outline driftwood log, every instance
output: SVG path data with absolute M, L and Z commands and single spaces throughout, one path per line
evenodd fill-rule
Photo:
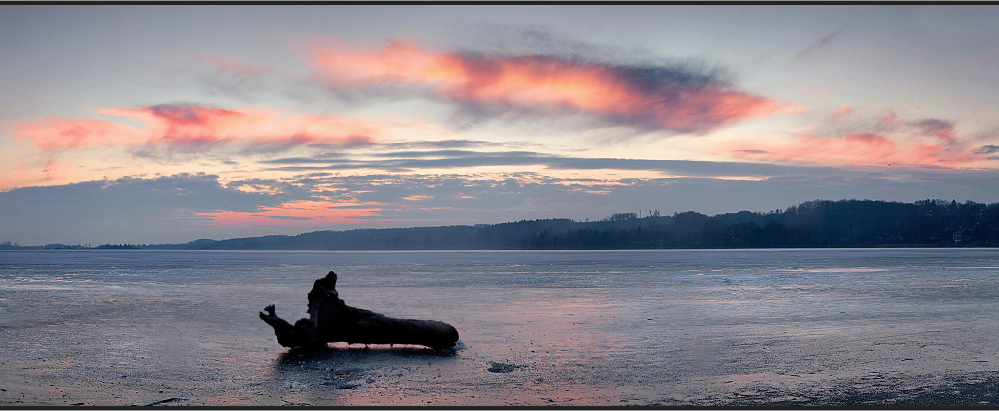
M 316 280 L 312 289 L 308 295 L 308 310 L 309 318 L 302 318 L 293 325 L 276 315 L 274 305 L 267 306 L 259 317 L 273 327 L 279 344 L 286 347 L 309 347 L 322 346 L 329 342 L 339 342 L 373 344 L 404 344 L 421 345 L 436 349 L 444 349 L 453 347 L 459 338 L 457 330 L 447 323 L 431 320 L 397 319 L 370 311 L 349 306 L 340 298 L 335 288 L 337 275 L 331 270 L 326 277 Z

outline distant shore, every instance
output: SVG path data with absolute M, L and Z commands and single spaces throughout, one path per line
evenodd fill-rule
M 746 211 L 709 216 L 692 211 L 663 215 L 652 209 L 643 217 L 641 213 L 617 213 L 598 221 L 578 221 L 562 218 L 531 220 L 493 224 L 459 225 L 449 226 L 315 231 L 296 235 L 272 235 L 221 240 L 201 239 L 178 244 L 149 244 L 111 243 L 94 246 L 54 244 L 24 247 L 8 241 L 0 242 L 0 249 L 152 249 L 199 250 L 560 250 L 832 248 L 967 247 L 999 247 L 999 203 L 987 204 L 938 200 L 924 200 L 908 203 L 865 200 L 817 200 L 763 213 Z

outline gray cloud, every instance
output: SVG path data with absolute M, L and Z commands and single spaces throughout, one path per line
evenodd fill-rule
M 482 152 L 466 150 L 436 150 L 434 151 L 405 151 L 377 153 L 373 156 L 390 158 L 382 160 L 360 160 L 344 158 L 336 159 L 318 159 L 302 157 L 285 158 L 261 161 L 264 164 L 291 164 L 287 166 L 270 168 L 272 170 L 292 171 L 325 170 L 378 169 L 393 172 L 407 172 L 420 169 L 437 168 L 451 168 L 483 166 L 530 165 L 543 163 L 545 155 L 524 151 Z
M 569 58 L 582 56 L 599 57 L 609 60 L 625 60 L 635 58 L 618 47 L 603 45 L 599 46 L 568 36 L 556 33 L 546 28 L 540 27 L 530 27 L 492 24 L 485 27 L 471 34 L 478 37 L 477 43 L 497 54 L 517 55 L 541 54 L 546 55 L 561 56 Z
M 999 153 L 999 146 L 995 145 L 984 145 L 975 151 L 975 154 L 986 154 Z
M 482 166 L 523 166 L 532 165 L 561 170 L 630 170 L 657 171 L 676 175 L 706 177 L 735 176 L 765 177 L 778 175 L 827 173 L 835 170 L 825 167 L 802 167 L 755 163 L 676 160 L 651 160 L 612 158 L 582 158 L 520 150 L 514 151 L 455 150 L 386 150 L 371 154 L 374 160 L 359 160 L 356 156 L 339 158 L 290 157 L 260 161 L 264 164 L 275 165 L 270 170 L 300 171 L 377 169 L 389 172 L 411 172 L 423 169 L 447 169 Z
M 446 149 L 469 148 L 499 147 L 505 144 L 496 142 L 473 140 L 445 140 L 443 141 L 426 141 L 404 142 L 382 144 L 381 147 L 388 149 Z
M 954 126 L 956 125 L 952 122 L 933 118 L 935 119 L 925 119 L 913 122 L 913 125 L 916 127 L 917 131 L 924 135 L 936 137 L 952 143 L 956 140 Z
M 794 57 L 795 60 L 806 59 L 814 56 L 818 52 L 829 47 L 829 44 L 845 30 L 845 28 L 841 28 L 817 39 L 811 43 L 805 48 L 798 52 Z

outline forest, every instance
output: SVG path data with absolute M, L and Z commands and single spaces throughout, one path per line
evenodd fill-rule
M 710 216 L 691 211 L 666 216 L 650 210 L 645 218 L 636 213 L 617 213 L 598 221 L 579 222 L 568 219 L 523 220 L 509 223 L 387 229 L 361 229 L 342 231 L 318 231 L 292 236 L 280 235 L 222 240 L 202 239 L 183 244 L 143 245 L 144 249 L 251 250 L 463 250 L 486 249 L 538 250 L 748 248 L 903 247 L 999 247 L 999 203 L 987 204 L 926 199 L 910 203 L 864 200 L 817 200 L 767 212 L 744 211 Z

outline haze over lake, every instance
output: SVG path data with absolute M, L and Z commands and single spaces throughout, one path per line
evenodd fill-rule
M 780 249 L 772 250 L 343 252 L 74 250 L 0 252 L 0 339 L 7 348 L 0 365 L 0 405 L 123 405 L 163 403 L 182 405 L 571 405 L 705 405 L 796 402 L 830 403 L 833 389 L 885 393 L 878 404 L 906 404 L 907 399 L 960 382 L 991 381 L 996 372 L 995 342 L 999 336 L 999 249 Z M 300 353 L 277 345 L 272 329 L 256 316 L 268 304 L 276 304 L 278 314 L 291 321 L 305 317 L 306 295 L 314 281 L 332 270 L 339 274 L 338 291 L 347 304 L 396 317 L 441 320 L 456 326 L 462 337 L 454 351 L 436 351 L 414 346 L 331 345 L 327 350 Z

